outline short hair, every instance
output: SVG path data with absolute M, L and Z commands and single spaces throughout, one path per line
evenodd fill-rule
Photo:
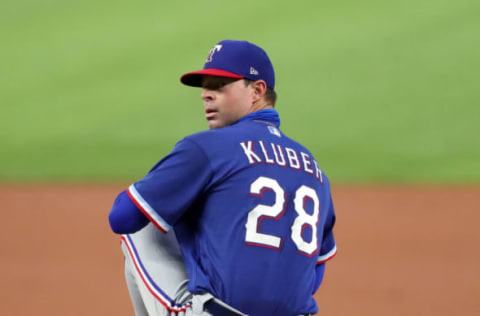
M 277 95 L 275 91 L 269 87 L 267 86 L 266 92 L 264 97 L 266 101 L 268 101 L 274 108 L 277 99 Z M 243 78 L 245 85 L 247 86 L 254 82 L 256 81 L 254 81 L 249 79 Z

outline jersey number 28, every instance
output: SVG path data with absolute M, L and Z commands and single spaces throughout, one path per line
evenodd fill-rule
M 275 196 L 275 202 L 272 206 L 259 204 L 249 212 L 246 224 L 246 231 L 245 244 L 259 246 L 280 250 L 284 238 L 259 232 L 261 221 L 266 218 L 277 220 L 284 214 L 286 206 L 286 195 L 284 190 L 275 179 L 264 177 L 259 177 L 251 184 L 250 191 L 250 196 L 262 197 L 265 190 L 270 190 L 274 192 Z M 319 198 L 315 190 L 307 186 L 302 185 L 295 191 L 294 206 L 297 215 L 291 227 L 291 238 L 297 247 L 299 252 L 310 257 L 314 255 L 318 250 L 317 230 L 320 208 Z M 303 231 L 306 226 L 311 228 L 312 232 L 312 239 L 308 242 L 303 239 Z M 313 203 L 313 214 L 308 214 L 305 209 L 305 202 L 310 199 Z

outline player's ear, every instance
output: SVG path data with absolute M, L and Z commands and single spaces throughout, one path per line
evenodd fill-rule
M 254 101 L 257 102 L 257 101 L 262 99 L 265 95 L 267 87 L 266 84 L 267 83 L 263 80 L 258 80 L 254 82 L 253 81 L 252 85 L 254 96 Z

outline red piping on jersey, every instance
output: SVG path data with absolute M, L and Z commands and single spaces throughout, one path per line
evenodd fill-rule
M 163 228 L 161 227 L 141 205 L 134 197 L 130 192 L 129 188 L 127 191 L 127 194 L 132 201 L 147 218 L 162 232 L 166 234 L 168 232 Z
M 324 263 L 335 257 L 337 253 L 337 251 L 335 251 L 335 253 L 329 257 L 328 257 L 325 259 L 316 263 L 318 264 L 316 265 Z

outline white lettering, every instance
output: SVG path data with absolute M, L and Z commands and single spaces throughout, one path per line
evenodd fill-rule
M 300 169 L 300 163 L 297 154 L 293 149 L 286 147 L 285 149 L 286 151 L 290 167 L 298 170 Z
M 323 183 L 323 173 L 318 164 L 315 159 L 314 161 L 313 159 L 316 170 L 316 178 L 320 180 L 321 183 Z
M 304 171 L 308 173 L 313 174 L 313 170 L 309 168 L 311 165 L 311 163 L 309 155 L 303 152 L 301 152 L 301 154 L 303 162 Z
M 274 160 L 273 159 L 269 157 L 264 144 L 263 141 L 259 141 L 260 146 L 262 149 L 265 159 L 266 163 L 269 164 L 274 164 Z
M 282 167 L 288 166 L 295 170 L 302 170 L 309 174 L 314 175 L 323 185 L 323 172 L 315 159 L 307 153 L 303 152 L 298 153 L 293 149 L 288 147 L 284 147 L 278 144 L 270 143 L 273 153 L 267 150 L 267 146 L 263 140 L 258 140 L 264 158 L 262 159 L 260 153 L 257 154 L 254 150 L 255 141 L 250 140 L 249 141 L 239 142 L 242 148 L 244 153 L 247 158 L 250 165 L 264 163 L 271 165 L 276 165 Z
M 286 161 L 283 153 L 282 148 L 280 145 L 276 145 L 272 143 L 271 145 L 273 150 L 276 162 L 278 165 L 283 167 L 286 166 Z M 277 151 L 275 147 L 277 147 L 279 153 L 277 155 Z M 281 160 L 279 160 L 279 156 L 281 156 Z
M 245 145 L 245 142 L 241 142 L 240 144 L 243 150 L 249 161 L 249 164 L 261 163 L 262 162 L 261 158 L 257 155 L 255 153 L 253 150 L 253 142 L 251 141 L 247 141 Z

